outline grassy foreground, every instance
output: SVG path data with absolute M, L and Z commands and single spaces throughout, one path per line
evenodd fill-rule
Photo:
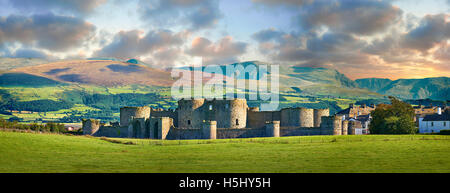
M 243 139 L 167 141 L 127 139 L 113 139 L 117 142 L 131 142 L 135 145 L 127 145 L 119 143 L 114 143 L 97 138 L 81 136 L 70 136 L 50 134 L 17 133 L 0 131 L 0 172 L 118 172 L 263 172 L 374 172 L 450 172 L 450 136 L 427 135 L 367 136 L 315 136 Z

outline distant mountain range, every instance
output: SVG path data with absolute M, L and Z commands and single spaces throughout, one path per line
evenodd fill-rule
M 365 88 L 371 91 L 379 93 L 384 95 L 388 95 L 395 96 L 407 99 L 423 99 L 427 98 L 439 100 L 450 100 L 450 77 L 437 77 L 435 78 L 413 79 L 400 79 L 393 81 L 394 80 L 375 78 L 360 79 L 354 80 L 360 88 Z
M 165 87 L 170 87 L 175 80 L 171 76 L 169 71 L 162 69 L 155 68 L 140 61 L 135 59 L 125 60 L 121 60 L 106 58 L 94 58 L 86 60 L 76 60 L 60 61 L 41 64 L 45 61 L 39 61 L 31 63 L 28 59 L 26 64 L 15 64 L 23 61 L 0 58 L 0 63 L 5 64 L 3 74 L 0 74 L 0 86 L 8 86 L 24 84 L 24 86 L 29 86 L 38 82 L 45 82 L 45 84 L 80 84 L 108 86 L 125 85 L 141 85 Z M 423 99 L 428 98 L 438 100 L 450 100 L 450 78 L 446 77 L 415 79 L 401 79 L 393 81 L 388 79 L 373 78 L 359 79 L 354 81 L 338 71 L 333 69 L 290 66 L 280 66 L 279 70 L 280 92 L 293 94 L 297 94 L 315 96 L 330 96 L 348 98 L 384 98 L 387 94 L 405 99 Z M 246 66 L 255 65 L 258 69 L 261 64 L 269 66 L 272 64 L 255 61 L 249 61 L 247 62 L 228 64 L 233 66 L 240 65 Z M 181 67 L 182 70 L 200 70 L 199 68 Z M 244 79 L 251 79 L 247 75 Z M 229 75 L 223 70 L 225 76 Z M 225 70 L 226 65 L 221 68 Z M 269 76 L 272 76 L 269 71 Z

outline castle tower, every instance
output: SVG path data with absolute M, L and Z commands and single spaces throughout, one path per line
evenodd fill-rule
M 314 109 L 314 127 L 320 127 L 321 121 L 321 117 L 324 116 L 329 116 L 329 109 Z
M 305 127 L 313 127 L 314 125 L 314 109 L 304 108 L 297 107 L 299 108 L 290 108 L 282 109 L 281 112 L 281 126 L 286 126 Z
M 149 122 L 147 127 L 149 128 L 148 130 L 149 134 L 149 138 L 154 139 L 160 139 L 165 140 L 167 137 L 171 128 L 173 127 L 173 119 L 172 119 L 168 117 L 152 117 Z
M 230 110 L 229 108 L 230 114 L 229 127 L 226 127 L 229 125 L 224 125 L 226 129 L 227 128 L 232 128 L 239 129 L 244 128 L 246 127 L 247 117 L 247 106 L 246 99 L 236 99 L 238 98 L 229 101 L 230 105 Z
M 270 122 L 266 122 L 266 136 L 269 137 L 280 137 L 280 121 L 268 121 Z
M 120 110 L 120 126 L 128 126 L 133 118 L 142 118 L 147 119 L 151 116 L 150 115 L 151 108 L 147 106 L 143 106 L 145 107 L 122 107 Z
M 325 116 L 321 117 L 321 124 L 320 128 L 322 136 L 323 135 L 341 135 L 342 133 L 342 116 L 336 115 L 332 115 L 334 116 Z
M 342 123 L 342 135 L 348 135 L 348 129 L 349 121 L 347 120 L 343 120 Z
M 198 129 L 202 128 L 202 123 L 204 119 L 204 115 L 202 107 L 205 103 L 205 99 L 195 99 L 191 98 L 193 99 L 182 99 L 178 101 L 178 107 L 177 111 L 178 115 L 178 127 L 184 129 Z
M 100 126 L 100 122 L 99 120 L 91 119 L 84 119 L 82 120 L 82 124 L 83 134 L 86 135 L 93 135 L 99 130 Z
M 334 132 L 333 135 L 342 135 L 342 116 L 335 115 L 333 120 L 333 128 Z
M 213 100 L 211 104 L 211 108 L 207 107 L 205 114 L 214 114 L 215 119 L 217 122 L 217 128 L 227 128 L 238 129 L 245 128 L 247 123 L 247 111 L 248 107 L 245 99 L 240 99 L 236 98 L 231 100 Z
M 314 127 L 314 110 L 312 109 L 304 108 L 300 108 L 300 127 Z
M 202 135 L 203 139 L 216 139 L 217 135 L 216 137 L 217 122 L 215 121 L 204 121 L 202 129 Z

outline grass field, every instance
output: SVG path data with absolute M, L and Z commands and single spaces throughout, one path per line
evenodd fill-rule
M 0 132 L 0 172 L 128 172 L 255 172 L 365 172 L 450 172 L 450 136 L 425 135 L 405 136 L 315 136 L 243 139 L 207 140 L 163 141 L 157 140 L 119 139 L 123 142 L 132 141 L 135 145 L 128 145 L 110 142 L 97 138 L 81 136 L 70 136 L 50 134 L 43 134 Z

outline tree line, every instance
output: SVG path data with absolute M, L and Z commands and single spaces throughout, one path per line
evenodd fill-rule
M 71 133 L 66 129 L 64 124 L 60 123 L 49 122 L 45 124 L 39 124 L 35 123 L 27 124 L 20 124 L 19 122 L 15 121 L 11 122 L 0 118 L 0 128 L 3 129 L 13 129 L 29 131 L 41 132 L 58 133 Z

